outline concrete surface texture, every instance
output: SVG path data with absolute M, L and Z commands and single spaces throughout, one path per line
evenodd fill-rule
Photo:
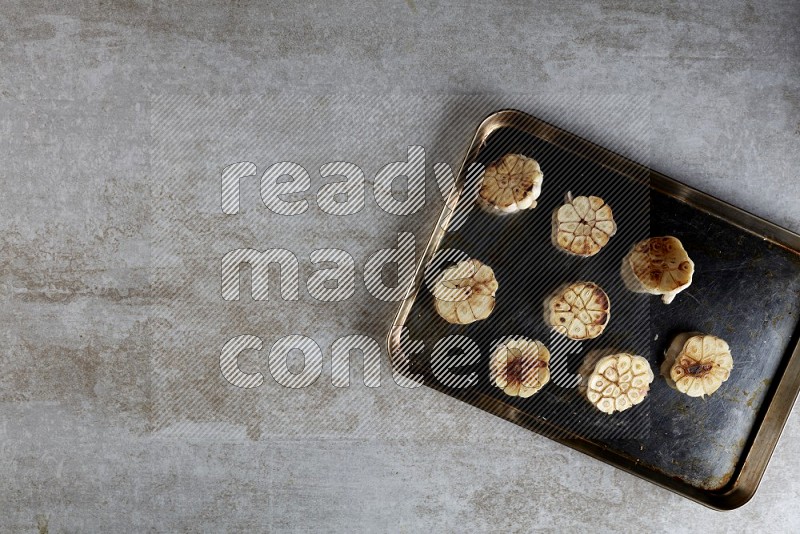
M 263 3 L 58 2 L 9 0 L 0 11 L 0 156 L 2 160 L 0 286 L 3 349 L 0 353 L 0 530 L 12 532 L 412 531 L 564 530 L 629 531 L 798 531 L 800 421 L 791 416 L 757 495 L 746 507 L 725 514 L 710 510 L 423 387 L 400 395 L 392 387 L 373 391 L 357 384 L 335 392 L 328 382 L 287 394 L 271 388 L 218 394 L 219 341 L 244 329 L 271 339 L 284 333 L 314 333 L 326 354 L 334 336 L 361 333 L 381 339 L 397 307 L 370 299 L 360 285 L 353 300 L 330 307 L 315 306 L 305 293 L 298 303 L 246 303 L 234 308 L 203 300 L 219 290 L 202 271 L 229 245 L 288 247 L 304 259 L 315 247 L 347 247 L 360 266 L 370 251 L 389 246 L 400 228 L 425 237 L 442 203 L 433 202 L 415 216 L 372 223 L 370 208 L 353 223 L 332 223 L 315 207 L 291 224 L 258 217 L 244 207 L 241 226 L 211 226 L 219 167 L 241 156 L 263 166 L 295 156 L 311 169 L 332 157 L 363 162 L 368 178 L 413 142 L 430 146 L 434 157 L 455 164 L 460 142 L 485 110 L 522 100 L 531 111 L 623 153 L 635 155 L 664 173 L 795 231 L 800 231 L 800 34 L 800 4 L 793 2 L 606 2 L 490 3 L 399 1 L 391 4 Z M 177 124 L 167 111 L 178 101 L 187 117 L 256 101 L 227 122 Z M 482 94 L 464 114 L 450 113 L 440 95 Z M 600 109 L 588 95 L 627 95 L 627 106 Z M 647 107 L 646 154 L 629 111 Z M 185 280 L 162 275 L 174 260 L 198 275 Z M 198 188 L 173 187 L 180 176 L 197 179 Z M 371 109 L 377 113 L 354 121 L 351 112 Z M 225 319 L 205 321 L 216 305 Z

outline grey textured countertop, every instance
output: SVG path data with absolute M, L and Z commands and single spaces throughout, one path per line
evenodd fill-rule
M 622 152 L 639 154 L 634 125 L 621 112 L 603 113 L 580 94 L 613 95 L 646 112 L 647 161 L 654 169 L 795 231 L 800 231 L 800 5 L 796 2 L 669 2 L 658 8 L 636 1 L 455 3 L 408 0 L 379 5 L 360 0 L 338 8 L 325 3 L 205 2 L 203 6 L 133 0 L 123 3 L 7 1 L 0 14 L 0 153 L 2 157 L 0 291 L 3 348 L 0 352 L 0 530 L 13 532 L 230 531 L 474 531 L 501 530 L 692 531 L 798 531 L 800 420 L 791 416 L 756 497 L 741 510 L 717 513 L 423 387 L 403 395 L 357 387 L 335 392 L 328 382 L 291 395 L 213 396 L 207 382 L 219 379 L 219 366 L 195 351 L 188 330 L 173 333 L 198 358 L 197 377 L 160 372 L 166 314 L 192 308 L 170 304 L 186 295 L 177 284 L 154 293 L 152 267 L 170 258 L 152 251 L 170 199 L 167 162 L 194 160 L 169 148 L 187 142 L 203 162 L 180 167 L 180 172 L 208 171 L 212 181 L 248 133 L 258 142 L 288 143 L 325 124 L 333 129 L 348 109 L 363 110 L 394 92 L 406 108 L 420 95 L 438 95 L 404 116 L 404 137 L 386 133 L 387 105 L 354 139 L 371 139 L 379 161 L 389 162 L 405 144 L 451 142 L 441 155 L 451 161 L 483 112 L 522 99 L 537 114 Z M 304 299 L 294 307 L 228 308 L 222 335 L 237 332 L 230 321 L 238 321 L 265 336 L 318 330 L 325 357 L 334 336 L 360 332 L 382 339 L 396 306 L 371 300 L 360 287 L 354 301 L 321 311 Z M 400 227 L 424 237 L 441 203 L 412 218 L 373 226 L 366 215 L 350 226 L 309 215 L 282 229 L 277 245 L 292 245 L 298 253 L 341 244 L 329 236 L 342 235 L 361 266 L 368 251 L 389 245 Z M 177 99 L 191 108 L 274 94 L 285 95 L 256 110 L 273 133 L 250 127 L 205 134 L 205 124 L 170 124 L 168 95 L 207 95 L 207 100 Z M 335 111 L 281 108 L 294 93 L 318 104 L 325 95 L 375 95 Z M 299 145 L 299 157 L 360 156 L 340 135 L 329 144 Z M 457 94 L 483 95 L 468 113 L 448 117 L 440 103 Z M 292 153 L 283 145 L 259 152 L 248 145 L 259 168 Z M 203 230 L 179 215 L 184 254 Z M 182 411 L 206 405 L 206 421 Z M 272 313 L 270 321 L 255 321 L 247 310 Z M 190 363 L 185 353 L 172 370 L 185 371 Z

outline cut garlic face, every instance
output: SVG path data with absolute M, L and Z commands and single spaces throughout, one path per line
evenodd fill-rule
M 691 285 L 694 272 L 694 264 L 679 239 L 670 236 L 647 238 L 636 244 L 628 255 L 623 259 L 622 272 L 622 278 L 628 288 L 636 292 L 662 295 L 662 301 L 666 304 L 670 304 L 676 295 Z
M 490 378 L 493 384 L 503 390 L 507 395 L 527 398 L 538 392 L 550 379 L 549 363 L 550 359 L 550 354 L 548 350 L 540 341 L 523 338 L 502 342 L 493 352 L 490 359 Z
M 624 353 L 620 353 L 603 357 L 596 364 L 586 383 L 586 397 L 596 408 L 602 412 L 609 414 L 626 410 L 643 401 L 654 378 L 654 374 L 647 360 L 643 357 Z
M 495 294 L 498 288 L 498 283 L 491 268 L 476 259 L 468 259 L 450 267 L 442 272 L 433 289 L 436 310 L 442 318 L 453 324 L 467 324 L 487 318 L 493 310 L 495 305 Z
M 713 394 L 729 377 L 734 364 L 728 344 L 720 338 L 710 335 L 695 333 L 678 335 L 670 346 L 661 371 L 670 386 L 691 397 L 702 397 Z
M 574 340 L 583 340 L 595 338 L 602 333 L 610 318 L 610 302 L 606 293 L 598 286 L 592 282 L 577 282 L 559 290 L 548 300 L 546 310 L 546 320 L 556 331 Z
M 485 170 L 484 177 L 478 196 L 478 204 L 487 211 L 506 214 L 537 207 L 536 200 L 541 193 L 543 174 L 537 161 L 520 154 L 507 154 L 499 160 L 492 164 Z
M 588 257 L 597 254 L 609 241 L 617 229 L 610 206 L 605 203 L 601 198 L 594 196 L 579 196 L 574 198 L 568 192 L 564 204 L 554 211 L 552 226 L 552 241 L 556 247 L 571 254 L 583 257 Z

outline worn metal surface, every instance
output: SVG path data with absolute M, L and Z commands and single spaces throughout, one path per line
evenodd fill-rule
M 679 191 L 685 187 L 661 175 L 651 190 L 648 171 L 523 113 L 506 111 L 490 115 L 477 130 L 450 203 L 471 193 L 469 167 L 474 161 L 487 165 L 507 153 L 520 153 L 538 160 L 546 177 L 536 209 L 505 216 L 474 212 L 462 226 L 448 232 L 448 223 L 458 218 L 444 211 L 420 265 L 427 265 L 440 250 L 456 249 L 493 267 L 499 284 L 495 309 L 487 319 L 467 325 L 449 325 L 434 312 L 432 293 L 422 284 L 414 299 L 404 302 L 393 327 L 407 327 L 412 340 L 423 340 L 425 349 L 414 352 L 410 372 L 423 375 L 428 385 L 698 500 L 719 509 L 739 506 L 753 495 L 773 448 L 752 442 L 760 431 L 776 439 L 797 395 L 797 388 L 771 395 L 798 346 L 800 314 L 800 236 L 742 214 L 698 192 L 668 195 L 665 190 Z M 589 354 L 610 348 L 611 352 L 630 352 L 647 357 L 657 377 L 644 404 L 611 416 L 595 411 L 569 379 Z M 696 266 L 693 284 L 667 306 L 654 296 L 631 293 L 620 280 L 620 264 L 634 243 L 649 235 L 672 235 L 680 238 Z M 722 337 L 730 344 L 735 368 L 718 392 L 705 399 L 690 398 L 670 388 L 658 372 L 665 351 L 676 334 L 699 331 Z M 569 257 L 556 250 L 550 242 L 551 213 L 562 204 L 565 191 L 601 197 L 613 208 L 619 231 L 599 254 L 590 258 Z M 542 304 L 554 287 L 581 280 L 594 281 L 610 296 L 612 319 L 600 337 L 579 344 L 552 333 L 541 317 Z M 489 382 L 489 357 L 495 340 L 516 334 L 540 340 L 550 347 L 554 380 L 528 400 L 508 396 Z M 478 381 L 465 387 L 449 387 L 438 379 L 430 361 L 437 342 L 448 336 L 466 336 L 479 345 L 481 357 L 457 368 L 459 373 L 477 373 Z M 404 342 L 392 331 L 389 349 L 404 351 Z M 767 414 L 781 424 L 763 424 Z M 444 354 L 463 354 L 463 345 Z M 710 210 L 697 207 L 704 203 L 715 207 Z

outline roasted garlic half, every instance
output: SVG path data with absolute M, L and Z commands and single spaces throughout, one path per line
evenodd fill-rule
M 520 154 L 507 154 L 486 168 L 477 200 L 480 207 L 489 212 L 501 214 L 507 214 L 537 207 L 536 199 L 540 196 L 543 174 L 537 161 Z
M 493 310 L 495 305 L 495 294 L 499 286 L 492 268 L 476 259 L 468 259 L 460 262 L 444 270 L 435 283 L 433 290 L 436 312 L 449 323 L 456 324 L 467 324 L 487 318 Z
M 490 379 L 493 384 L 503 390 L 507 395 L 525 398 L 529 397 L 541 390 L 550 379 L 550 372 L 549 368 L 550 354 L 548 350 L 540 341 L 523 338 L 517 338 L 498 345 L 492 353 L 490 359 Z
M 671 303 L 677 294 L 690 286 L 694 272 L 694 264 L 679 239 L 671 236 L 648 238 L 637 243 L 623 260 L 622 271 L 622 278 L 628 288 L 635 292 L 662 295 L 662 301 L 666 304 Z
M 571 193 L 567 193 L 564 204 L 554 211 L 552 226 L 552 241 L 556 247 L 570 254 L 585 257 L 593 256 L 599 252 L 616 232 L 617 228 L 611 208 L 603 199 L 595 196 L 584 196 L 572 197 Z
M 727 342 L 715 336 L 697 333 L 688 333 L 677 336 L 671 344 L 667 352 L 661 371 L 670 386 L 691 397 L 702 397 L 713 394 L 728 379 L 733 368 L 733 359 Z
M 587 380 L 585 390 L 587 399 L 600 411 L 609 414 L 626 410 L 642 402 L 649 391 L 650 385 L 654 379 L 654 374 L 647 360 L 643 357 L 626 353 L 620 353 L 603 357 L 598 360 L 593 371 Z
M 607 325 L 610 318 L 610 302 L 608 296 L 599 286 L 592 282 L 577 282 L 559 289 L 547 299 L 545 311 L 546 322 L 552 326 L 554 330 L 574 340 L 584 340 L 598 337 Z

